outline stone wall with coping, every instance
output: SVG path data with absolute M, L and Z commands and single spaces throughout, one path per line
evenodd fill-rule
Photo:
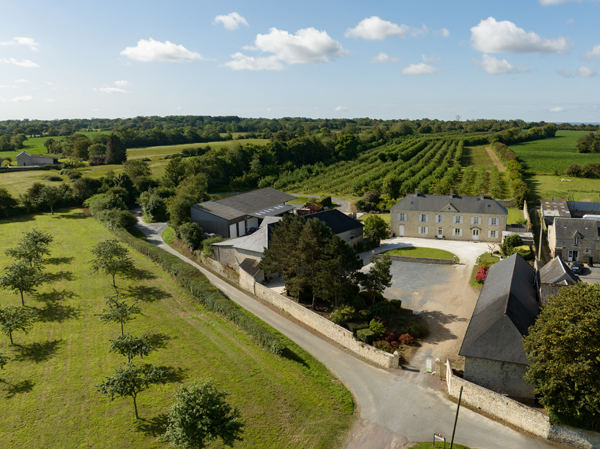
M 200 259 L 203 264 L 207 266 L 213 271 L 226 278 L 235 282 L 239 282 L 239 277 L 235 271 L 228 269 L 217 261 L 207 256 L 203 253 L 200 253 Z
M 413 257 L 397 256 L 391 255 L 390 258 L 394 261 L 421 263 L 445 264 L 454 264 L 453 260 L 449 259 L 445 259 L 423 258 Z M 383 255 L 381 254 L 375 254 L 373 258 L 381 259 Z
M 453 375 L 450 359 L 446 361 L 446 381 L 449 395 L 455 398 L 459 397 L 461 386 L 463 389 L 461 401 L 488 414 L 498 418 L 508 423 L 540 437 L 553 441 L 570 445 L 577 448 L 586 449 L 593 449 L 600 448 L 600 434 L 595 432 L 587 431 L 566 426 L 557 426 L 550 423 L 549 416 L 543 413 L 495 392 Z

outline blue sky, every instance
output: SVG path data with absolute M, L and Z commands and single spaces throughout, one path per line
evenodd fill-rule
M 4 3 L 0 21 L 0 119 L 109 118 L 145 115 L 237 115 L 247 117 L 345 117 L 454 119 L 459 114 L 462 120 L 483 118 L 586 122 L 600 122 L 600 26 L 600 1 L 525 0 L 500 2 L 431 0 L 413 1 L 212 1 L 36 1 L 19 0 Z

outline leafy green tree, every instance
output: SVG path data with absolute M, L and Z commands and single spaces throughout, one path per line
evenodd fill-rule
M 203 173 L 198 175 L 190 176 L 183 180 L 178 187 L 175 195 L 168 200 L 167 205 L 167 209 L 170 216 L 169 223 L 176 231 L 184 223 L 191 221 L 191 206 L 198 203 L 208 200 L 209 196 L 207 192 L 208 184 L 207 178 Z
M 121 329 L 121 336 L 124 337 L 124 324 L 131 321 L 136 318 L 132 315 L 140 314 L 141 310 L 137 305 L 137 301 L 131 304 L 124 301 L 120 301 L 118 291 L 115 297 L 108 296 L 106 302 L 107 308 L 103 310 L 101 314 L 99 314 L 101 321 L 106 323 L 115 322 L 120 323 Z
M 167 431 L 158 439 L 171 443 L 172 446 L 183 449 L 202 449 L 209 443 L 220 438 L 224 444 L 231 447 L 236 440 L 242 440 L 243 426 L 240 411 L 226 402 L 227 392 L 218 390 L 211 379 L 205 382 L 198 381 L 179 388 L 176 394 L 177 402 L 173 405 L 168 413 L 168 420 Z
M 116 274 L 127 274 L 132 272 L 135 268 L 134 264 L 129 255 L 129 251 L 114 239 L 110 239 L 99 243 L 91 250 L 95 257 L 92 261 L 92 272 L 103 272 L 112 276 L 112 284 L 116 289 L 115 278 Z
M 392 263 L 391 257 L 385 253 L 380 260 L 373 258 L 369 261 L 374 265 L 368 273 L 362 273 L 359 277 L 361 285 L 370 293 L 373 303 L 375 302 L 375 295 L 378 293 L 382 294 L 385 289 L 391 286 L 392 276 L 390 271 Z
M 66 189 L 59 186 L 44 186 L 40 191 L 37 197 L 37 203 L 40 205 L 45 205 L 49 207 L 52 215 L 53 215 L 53 207 L 57 204 L 62 202 L 69 201 L 71 198 L 70 190 L 68 188 Z
M 181 157 L 178 157 L 171 159 L 165 168 L 165 172 L 163 178 L 163 184 L 169 187 L 177 187 L 182 180 L 186 177 L 186 166 Z
M 128 357 L 128 362 L 130 362 L 134 357 L 139 356 L 143 359 L 144 356 L 147 356 L 156 349 L 153 345 L 149 336 L 144 333 L 138 336 L 134 336 L 130 334 L 124 334 L 119 336 L 114 340 L 110 340 L 111 344 L 109 352 L 115 352 Z
M 97 385 L 98 391 L 112 400 L 116 397 L 131 397 L 133 401 L 135 413 L 135 418 L 139 420 L 137 404 L 137 398 L 138 394 L 148 389 L 153 384 L 158 384 L 165 383 L 166 374 L 164 369 L 153 365 L 147 364 L 138 367 L 129 363 L 117 369 L 112 377 L 106 377 L 104 381 Z
M 185 223 L 179 227 L 178 232 L 180 237 L 184 244 L 185 244 L 192 250 L 198 249 L 201 245 L 202 237 L 202 230 L 197 223 L 193 222 L 194 223 Z
M 24 293 L 33 293 L 41 284 L 47 280 L 47 275 L 43 273 L 40 265 L 36 264 L 32 266 L 25 260 L 20 260 L 4 268 L 4 273 L 0 278 L 0 288 L 10 290 L 16 294 L 20 294 L 23 307 L 24 305 Z
M 157 193 L 156 189 L 150 189 L 150 190 L 143 192 L 138 199 L 138 203 L 142 208 L 144 219 L 148 222 L 157 222 L 166 221 L 168 217 L 167 214 L 166 201 Z
M 6 188 L 0 186 L 0 218 L 8 217 L 13 209 L 18 205 L 18 201 L 12 197 Z
M 51 233 L 34 229 L 32 231 L 26 232 L 17 247 L 8 249 L 4 252 L 9 256 L 26 261 L 31 266 L 44 263 L 43 256 L 51 254 L 48 247 L 54 239 Z
M 387 239 L 389 236 L 389 228 L 387 223 L 383 219 L 376 215 L 371 215 L 366 218 L 364 224 L 363 233 L 365 237 L 375 243 L 378 247 L 382 239 Z
M 531 362 L 524 379 L 533 385 L 541 403 L 549 410 L 552 420 L 593 430 L 600 430 L 600 283 L 590 284 L 581 282 L 573 286 L 560 288 L 557 296 L 550 298 L 547 306 L 542 309 L 536 321 L 523 341 L 527 357 Z
M 126 161 L 124 164 L 125 172 L 133 181 L 137 179 L 151 176 L 152 173 L 148 162 L 140 159 L 134 159 Z
M 23 307 L 8 306 L 3 309 L 0 309 L 0 327 L 3 333 L 10 337 L 9 338 L 12 346 L 13 343 L 14 345 L 12 333 L 16 331 L 22 331 L 27 334 L 29 329 L 32 327 L 33 323 L 31 312 L 27 308 Z
M 127 160 L 127 153 L 126 146 L 122 142 L 120 138 L 115 134 L 111 134 L 108 139 L 106 146 L 106 164 L 121 164 Z

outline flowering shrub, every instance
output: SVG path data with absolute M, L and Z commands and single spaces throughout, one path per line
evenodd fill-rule
M 402 344 L 409 345 L 414 341 L 414 337 L 407 333 L 400 336 L 399 339 Z
M 487 276 L 488 270 L 489 270 L 489 266 L 485 265 L 481 265 L 483 266 L 480 266 L 476 273 L 474 278 L 477 283 L 482 284 L 483 284 Z

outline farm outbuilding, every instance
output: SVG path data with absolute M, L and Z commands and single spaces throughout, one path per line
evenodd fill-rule
M 39 155 L 35 154 L 33 155 L 23 151 L 16 156 L 18 166 L 30 166 L 53 165 L 59 163 L 59 158 L 54 156 Z

